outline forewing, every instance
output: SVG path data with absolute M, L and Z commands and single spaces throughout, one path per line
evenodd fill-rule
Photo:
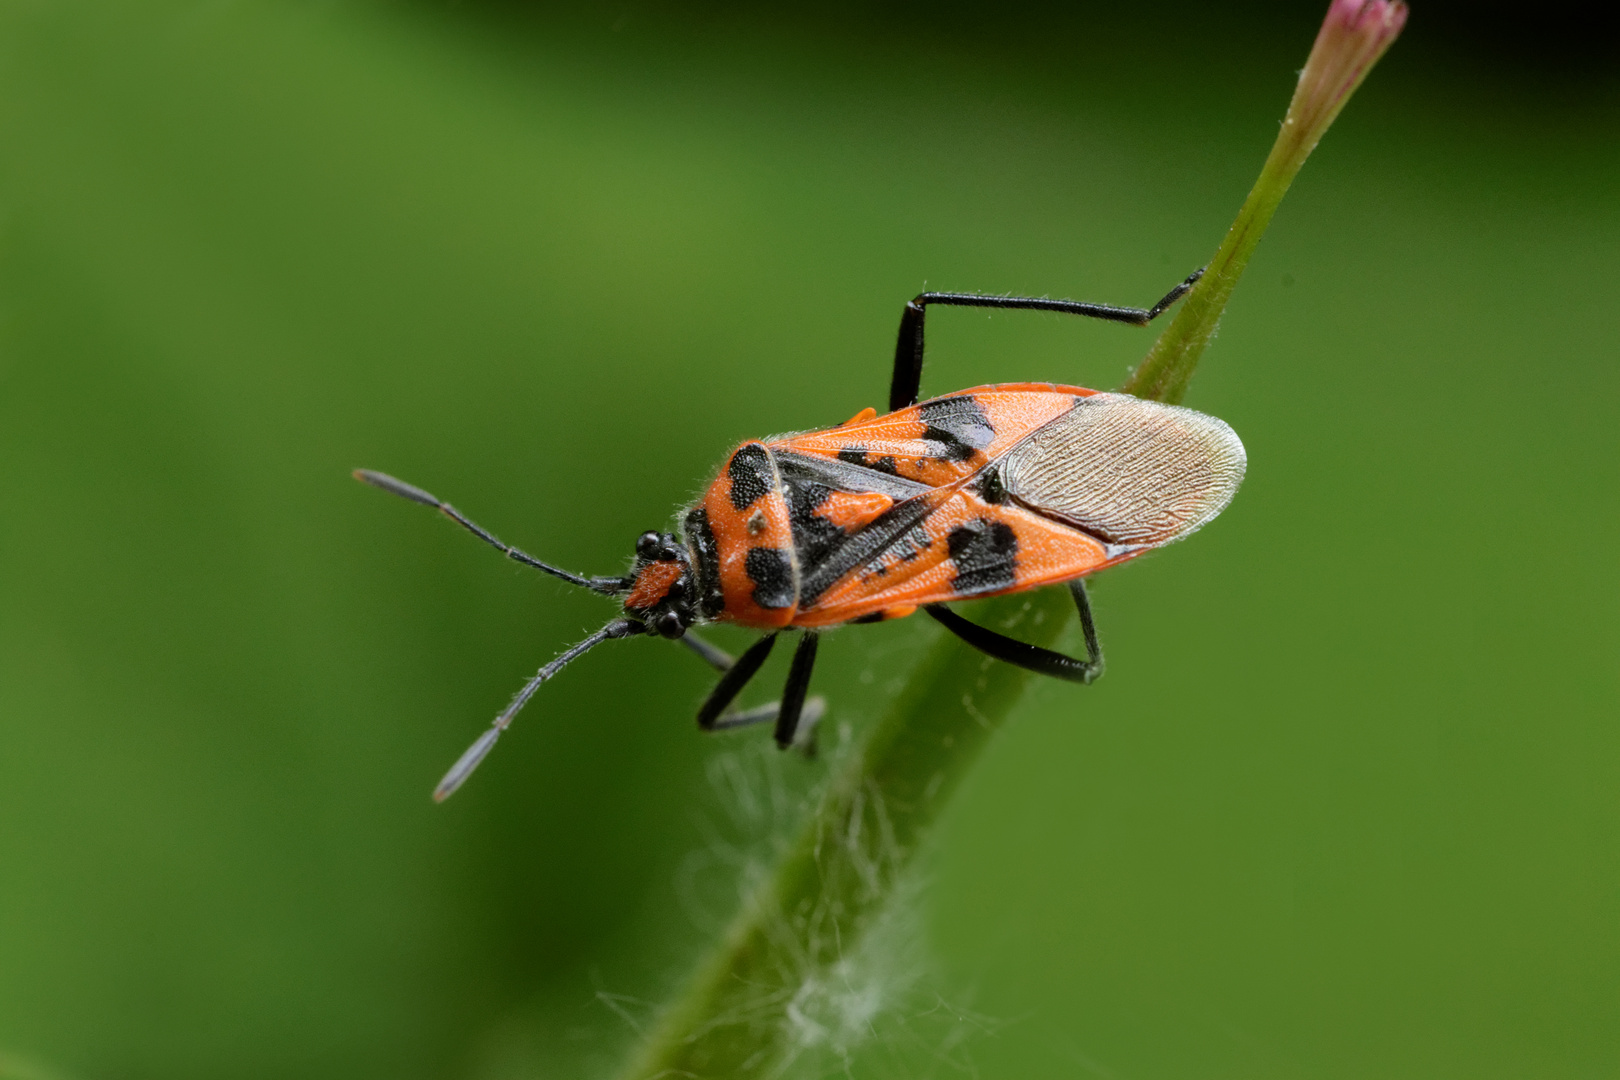
M 835 428 L 791 436 L 771 443 L 772 451 L 839 463 L 847 468 L 862 470 L 867 477 L 887 476 L 929 487 L 946 487 L 976 473 L 998 455 L 1036 429 L 1068 411 L 1078 396 L 1093 394 L 1089 390 L 1045 384 L 1012 384 L 974 388 L 881 416 L 863 417 Z M 869 480 L 875 490 L 883 490 L 876 479 Z
M 991 504 L 972 485 L 960 485 L 899 503 L 806 575 L 795 625 L 813 626 L 832 625 L 887 609 L 904 608 L 1011 591 L 1068 580 L 1099 569 L 1129 555 L 1132 549 L 1119 550 L 1068 526 L 1011 503 Z
M 977 387 L 884 416 L 863 415 L 841 427 L 774 440 L 769 444 L 786 492 L 799 574 L 797 626 L 826 626 L 881 612 L 1068 581 L 1186 535 L 1221 512 L 1243 478 L 1243 445 L 1223 422 L 1189 410 L 1073 387 L 1035 383 Z
M 1071 409 L 1033 432 L 1005 453 L 997 467 L 1004 492 L 1018 503 L 1116 545 L 1155 546 L 1181 539 L 1214 518 L 1230 503 L 1245 473 L 1246 457 L 1242 442 L 1224 421 L 1194 411 L 1117 394 L 1100 394 L 1076 399 Z

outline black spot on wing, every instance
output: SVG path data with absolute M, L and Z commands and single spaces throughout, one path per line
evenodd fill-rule
M 850 465 L 858 466 L 865 470 L 878 472 L 891 476 L 899 476 L 895 459 L 891 456 L 882 456 L 874 458 L 867 449 L 857 446 L 848 446 L 840 449 L 837 454 L 838 461 Z
M 695 507 L 687 513 L 684 524 L 685 537 L 693 553 L 693 565 L 699 608 L 704 617 L 713 618 L 724 609 L 725 603 L 720 579 L 718 547 L 706 511 L 701 507 Z
M 733 456 L 727 470 L 731 483 L 729 498 L 735 510 L 742 511 L 774 489 L 774 475 L 767 450 L 761 444 L 753 443 L 740 448 Z
M 1008 494 L 1003 484 L 997 467 L 993 466 L 984 470 L 974 485 L 974 489 L 981 499 L 991 505 L 1000 505 L 1008 499 Z
M 971 394 L 928 401 L 919 406 L 919 418 L 926 428 L 923 438 L 940 446 L 940 455 L 948 460 L 961 461 L 971 458 L 975 451 L 986 449 L 994 439 L 995 431 L 983 409 Z
M 979 519 L 954 528 L 948 536 L 949 555 L 957 570 L 953 583 L 954 590 L 961 595 L 971 595 L 1010 588 L 1015 582 L 1017 540 L 1014 530 L 1006 524 L 986 519 Z
M 816 512 L 832 493 L 831 487 L 806 479 L 784 479 L 784 483 L 794 544 L 801 569 L 821 562 L 848 538 L 846 532 L 832 521 Z
M 793 606 L 795 599 L 789 557 L 787 552 L 776 548 L 755 547 L 748 551 L 745 563 L 746 573 L 755 586 L 752 595 L 755 604 L 764 609 L 779 609 Z

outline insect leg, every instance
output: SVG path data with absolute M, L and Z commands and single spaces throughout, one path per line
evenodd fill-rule
M 774 646 L 776 638 L 774 633 L 763 637 L 742 654 L 725 672 L 699 710 L 697 718 L 699 727 L 706 731 L 713 730 L 725 709 L 765 662 Z
M 931 605 L 925 608 L 930 615 L 967 643 L 992 657 L 1037 673 L 1088 685 L 1103 674 L 1104 661 L 1093 622 L 1087 593 L 1083 582 L 1077 579 L 1069 585 L 1080 616 L 1088 659 L 1078 660 L 1056 652 L 1016 640 L 969 621 L 942 605 Z
M 746 710 L 724 711 L 704 730 L 711 732 L 727 731 L 763 723 L 774 723 L 780 715 L 782 702 L 772 702 Z M 738 662 L 724 651 L 688 631 L 681 639 L 695 653 L 723 673 L 728 671 Z M 826 702 L 823 697 L 815 696 L 804 700 L 799 720 L 796 741 L 808 744 L 815 727 L 825 712 Z M 806 752 L 813 752 L 813 747 L 807 745 Z
M 730 654 L 687 630 L 679 640 L 700 657 L 718 671 L 723 673 L 729 670 L 737 661 Z
M 1076 578 L 1068 584 L 1075 603 L 1080 621 L 1087 654 L 1087 663 L 1093 671 L 1087 682 L 1094 681 L 1104 673 L 1105 661 L 1095 626 L 1087 588 L 1083 579 Z
M 793 744 L 797 735 L 819 643 L 819 635 L 813 631 L 805 631 L 796 650 L 784 689 L 775 729 L 775 739 L 779 746 L 784 749 Z
M 910 407 L 917 401 L 924 358 L 925 307 L 930 304 L 991 308 L 1055 311 L 1136 325 L 1145 326 L 1188 292 L 1205 272 L 1200 268 L 1175 287 L 1150 309 L 1077 301 L 967 293 L 924 292 L 908 303 L 903 312 L 898 338 L 890 390 L 889 411 Z
M 709 730 L 713 732 L 730 730 L 775 721 L 779 715 L 781 702 L 773 702 L 750 709 L 723 714 Z M 805 699 L 799 721 L 799 741 L 804 741 L 803 736 L 814 728 L 824 714 L 826 707 L 826 699 L 818 695 Z
M 509 558 L 578 586 L 608 595 L 618 595 L 630 588 L 633 579 L 622 577 L 585 577 L 557 568 L 501 541 L 488 531 L 464 516 L 452 506 L 423 490 L 386 474 L 370 470 L 358 469 L 351 474 L 358 480 L 401 497 L 436 509 Z

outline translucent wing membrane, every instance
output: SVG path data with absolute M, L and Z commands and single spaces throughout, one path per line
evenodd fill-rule
M 1077 400 L 1074 408 L 1030 434 L 1006 454 L 1000 466 L 1000 482 L 1008 495 L 1034 511 L 1070 523 L 1089 534 L 1118 545 L 1160 545 L 1181 539 L 1217 516 L 1231 501 L 1244 475 L 1247 460 L 1242 442 L 1225 422 L 1195 411 L 1118 394 L 1099 394 Z

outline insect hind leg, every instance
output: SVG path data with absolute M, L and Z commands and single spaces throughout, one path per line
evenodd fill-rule
M 1145 326 L 1186 294 L 1204 273 L 1202 267 L 1182 281 L 1149 309 L 1069 300 L 968 293 L 924 292 L 906 304 L 901 320 L 891 380 L 888 410 L 895 411 L 917 403 L 924 358 L 925 317 L 928 304 L 973 307 L 1053 311 L 1136 325 Z
M 1068 585 L 1079 613 L 1087 654 L 1085 661 L 1017 640 L 969 621 L 942 605 L 930 605 L 923 610 L 968 644 L 992 657 L 1036 673 L 1082 684 L 1090 684 L 1102 675 L 1105 664 L 1095 628 L 1087 592 L 1083 580 L 1077 579 Z

